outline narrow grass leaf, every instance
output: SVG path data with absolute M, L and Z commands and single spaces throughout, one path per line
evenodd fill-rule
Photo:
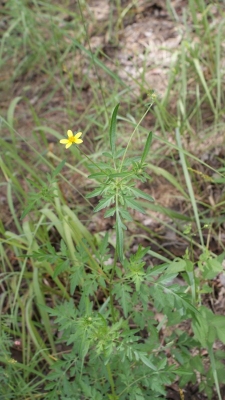
M 9 125 L 10 128 L 13 128 L 14 122 L 14 117 L 15 109 L 18 103 L 22 98 L 23 97 L 17 97 L 13 99 L 10 104 L 8 109 L 7 116 L 7 121 Z
M 206 82 L 205 78 L 203 74 L 199 60 L 194 58 L 193 61 L 194 64 L 199 77 L 203 87 L 204 87 L 205 91 L 212 109 L 214 112 L 216 111 L 213 100 Z
M 116 145 L 115 147 L 116 139 L 116 131 L 117 115 L 119 106 L 119 102 L 114 109 L 113 113 L 112 114 L 110 126 L 109 132 L 110 142 L 111 151 L 113 156 L 115 155 Z
M 31 338 L 35 346 L 41 353 L 43 357 L 43 359 L 45 359 L 49 365 L 53 365 L 53 360 L 51 359 L 48 351 L 44 343 L 31 318 L 33 305 L 32 301 L 32 297 L 27 301 L 25 313 L 26 321 L 27 328 Z
M 162 176 L 176 188 L 177 188 L 182 195 L 187 199 L 188 197 L 187 193 L 184 190 L 177 180 L 171 173 L 166 170 L 162 168 L 152 164 L 148 164 L 148 168 L 149 168 L 158 175 L 161 176 Z
M 143 164 L 148 154 L 152 141 L 152 131 L 151 131 L 148 136 L 146 141 L 142 156 L 141 160 L 141 164 Z
M 53 179 L 54 178 L 60 173 L 64 166 L 66 162 L 66 160 L 62 160 L 60 163 L 53 172 L 52 175 Z
M 196 224 L 198 229 L 199 236 L 201 243 L 202 246 L 204 246 L 204 242 L 201 227 L 198 211 L 198 209 L 193 189 L 189 173 L 186 162 L 185 157 L 182 146 L 180 137 L 180 133 L 179 128 L 176 128 L 176 138 L 179 149 L 179 153 L 183 171 L 185 178 L 191 202 L 195 217 Z

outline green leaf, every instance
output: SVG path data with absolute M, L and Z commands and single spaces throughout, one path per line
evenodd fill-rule
M 196 339 L 201 343 L 202 347 L 207 348 L 207 342 L 208 328 L 207 321 L 202 317 L 198 317 L 198 321 L 193 320 L 193 324 L 192 326 L 194 334 Z
M 97 212 L 104 208 L 109 207 L 114 201 L 114 195 L 112 195 L 99 201 L 98 205 L 95 207 L 94 212 Z
M 127 220 L 128 221 L 133 221 L 133 219 L 129 212 L 126 210 L 120 208 L 120 213 L 123 219 Z
M 157 371 L 157 369 L 155 365 L 144 355 L 140 353 L 139 354 L 140 360 L 148 367 L 153 370 L 156 371 Z
M 13 129 L 14 121 L 15 120 L 14 115 L 17 104 L 22 98 L 21 96 L 19 97 L 17 97 L 12 100 L 9 106 L 7 114 L 7 120 L 9 127 Z
M 125 318 L 127 318 L 130 304 L 131 300 L 130 292 L 132 292 L 132 289 L 128 285 L 119 283 L 121 284 L 118 284 L 118 288 L 119 292 L 117 296 L 117 300 L 118 299 L 120 298 L 122 309 L 123 307 L 123 310 Z
M 185 271 L 186 269 L 186 261 L 182 259 L 175 259 L 169 264 L 168 269 L 165 275 L 163 276 L 167 276 L 167 274 L 177 274 L 182 271 Z
M 167 357 L 165 356 L 159 363 L 157 367 L 158 367 L 158 370 L 160 370 L 164 369 L 167 364 Z
M 225 344 L 225 316 L 219 315 L 214 315 L 213 320 L 213 324 L 216 331 L 218 337 L 221 342 Z
M 208 309 L 203 306 L 199 309 L 199 313 L 197 314 L 195 319 L 193 319 L 192 325 L 195 337 L 201 344 L 203 347 L 207 348 L 209 344 L 213 343 L 215 339 L 215 330 L 213 335 L 213 331 L 212 326 L 214 314 Z
M 189 198 L 188 197 L 187 193 L 185 191 L 176 178 L 170 173 L 166 170 L 157 166 L 152 164 L 148 164 L 147 167 L 149 168 L 159 176 L 162 176 L 169 182 L 177 189 L 178 189 L 180 193 L 184 196 L 185 199 Z
M 124 148 L 117 150 L 115 154 L 115 157 L 113 158 L 117 159 L 121 157 L 121 155 L 122 157 L 126 149 Z
M 102 241 L 99 247 L 99 253 L 103 256 L 105 256 L 107 252 L 108 248 L 108 244 L 109 234 L 110 233 L 106 232 L 105 236 L 104 236 Z
M 108 152 L 103 152 L 102 155 L 108 158 L 112 159 L 112 154 Z
M 115 148 L 116 136 L 116 126 L 117 114 L 119 106 L 119 104 L 118 103 L 114 109 L 111 119 L 110 130 L 109 129 L 110 145 L 112 154 L 114 157 L 116 146 Z
M 88 178 L 93 179 L 91 178 L 97 179 L 105 177 L 109 177 L 108 176 L 106 172 L 96 172 L 98 173 L 94 173 L 88 176 Z
M 100 186 L 98 187 L 93 191 L 85 196 L 87 197 L 85 198 L 90 198 L 95 197 L 102 194 L 105 188 L 104 186 Z
M 54 271 L 53 275 L 53 279 L 57 277 L 60 273 L 65 272 L 69 267 L 69 260 L 66 260 L 62 262 L 57 265 Z
M 186 264 L 185 270 L 188 272 L 193 272 L 194 268 L 194 263 L 193 262 L 189 260 L 185 260 Z
M 52 174 L 52 178 L 55 178 L 60 172 L 64 166 L 66 162 L 66 160 L 61 161 L 60 163 L 53 172 Z
M 20 218 L 20 220 L 24 219 L 27 214 L 31 211 L 38 200 L 37 198 L 36 200 L 35 200 L 32 202 L 28 204 L 28 205 L 24 210 Z
M 143 164 L 147 156 L 151 145 L 152 139 L 152 130 L 149 134 L 147 139 L 145 145 L 142 156 L 141 160 L 141 164 Z
M 204 279 L 208 280 L 209 279 L 214 279 L 217 275 L 223 271 L 223 267 L 222 263 L 218 261 L 215 259 L 210 259 L 205 262 L 205 264 L 204 269 L 202 273 Z
M 151 202 L 155 201 L 154 200 L 151 196 L 141 190 L 140 190 L 136 188 L 131 187 L 130 189 L 129 187 L 130 191 L 132 191 L 136 197 L 140 197 Z
M 129 172 L 122 172 L 114 173 L 109 175 L 109 178 L 114 178 L 118 177 L 121 178 L 125 177 L 130 176 L 132 175 L 131 171 L 127 171 Z
M 125 198 L 125 201 L 128 207 L 129 206 L 131 208 L 136 210 L 144 214 L 145 214 L 145 212 L 144 208 L 139 205 L 139 203 L 131 198 Z
M 113 216 L 115 214 L 116 208 L 114 207 L 110 209 L 105 212 L 104 217 L 105 218 L 107 218 Z

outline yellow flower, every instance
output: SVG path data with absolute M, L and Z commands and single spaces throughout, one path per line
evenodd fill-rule
M 60 142 L 61 144 L 65 144 L 66 145 L 65 147 L 66 149 L 70 147 L 73 143 L 78 144 L 82 143 L 84 141 L 81 139 L 79 139 L 82 134 L 82 132 L 79 132 L 75 135 L 72 134 L 74 133 L 70 130 L 67 131 L 68 139 L 61 139 Z

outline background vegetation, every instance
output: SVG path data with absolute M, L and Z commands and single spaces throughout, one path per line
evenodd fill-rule
M 0 138 L 1 200 L 0 250 L 1 254 L 0 297 L 0 395 L 1 399 L 132 399 L 181 398 L 222 399 L 224 392 L 224 347 L 225 339 L 224 292 L 224 181 L 224 30 L 225 7 L 222 1 L 191 0 L 143 1 L 139 0 L 42 2 L 38 0 L 9 0 L 2 3 L 0 60 L 1 64 L 1 134 Z M 75 133 L 82 131 L 83 144 L 66 149 L 59 143 L 69 128 Z

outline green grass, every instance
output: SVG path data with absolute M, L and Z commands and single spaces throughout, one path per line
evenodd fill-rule
M 2 94 L 0 153 L 1 188 L 2 196 L 0 253 L 2 262 L 0 278 L 3 295 L 0 304 L 1 316 L 0 323 L 1 341 L 0 360 L 6 372 L 2 373 L 2 399 L 44 399 L 46 379 L 51 370 L 69 351 L 64 342 L 62 351 L 58 344 L 59 337 L 55 319 L 64 333 L 65 322 L 61 320 L 57 310 L 73 298 L 81 315 L 89 315 L 91 307 L 103 317 L 113 305 L 113 296 L 117 301 L 112 320 L 129 313 L 126 303 L 129 296 L 128 284 L 114 258 L 112 273 L 109 280 L 103 238 L 109 233 L 109 253 L 113 259 L 115 251 L 115 235 L 112 218 L 107 227 L 102 214 L 96 218 L 93 212 L 96 202 L 86 197 L 96 186 L 98 179 L 87 178 L 94 172 L 90 162 L 109 161 L 101 154 L 114 149 L 114 128 L 111 124 L 111 143 L 108 136 L 111 114 L 116 105 L 120 103 L 117 121 L 117 141 L 120 147 L 129 146 L 121 159 L 120 173 L 126 156 L 135 157 L 142 153 L 149 130 L 153 131 L 153 144 L 145 160 L 147 170 L 153 181 L 140 185 L 145 192 L 157 197 L 155 202 L 146 204 L 146 218 L 152 219 L 149 227 L 137 212 L 121 240 L 127 255 L 134 253 L 133 246 L 140 242 L 152 246 L 147 253 L 156 275 L 163 273 L 155 284 L 160 292 L 171 279 L 169 268 L 186 282 L 193 303 L 186 303 L 185 295 L 172 290 L 176 300 L 171 309 L 181 302 L 185 310 L 197 307 L 204 319 L 204 313 L 200 307 L 213 279 L 220 272 L 217 262 L 217 255 L 223 256 L 224 244 L 220 234 L 224 223 L 224 205 L 223 186 L 225 181 L 223 156 L 209 156 L 222 145 L 221 137 L 224 130 L 224 64 L 223 44 L 225 7 L 220 1 L 209 4 L 204 0 L 190 1 L 180 15 L 170 1 L 165 2 L 176 29 L 180 31 L 181 39 L 177 47 L 171 50 L 171 63 L 168 73 L 168 83 L 163 96 L 157 96 L 157 88 L 151 87 L 147 80 L 147 48 L 143 62 L 143 71 L 135 79 L 129 71 L 123 71 L 119 60 L 109 56 L 108 48 L 123 52 L 120 41 L 127 22 L 139 11 L 135 1 L 127 1 L 125 7 L 121 1 L 110 2 L 109 18 L 100 22 L 96 20 L 89 2 L 81 0 L 76 3 L 68 1 L 48 3 L 37 0 L 9 1 L 3 7 L 3 35 L 0 47 L 0 63 L 4 78 L 0 83 Z M 151 288 L 155 306 L 164 315 L 165 325 L 170 313 L 172 332 L 165 340 L 164 347 L 169 347 L 187 375 L 180 373 L 180 387 L 184 387 L 192 379 L 184 344 L 192 348 L 198 345 L 177 332 L 178 316 L 169 312 L 165 304 L 160 309 L 160 296 Z M 205 343 L 198 338 L 200 346 L 207 348 L 212 369 L 206 373 L 200 364 L 201 358 L 195 360 L 202 379 L 200 389 L 210 397 L 214 388 L 221 399 L 219 385 L 225 383 L 221 373 L 221 364 L 212 351 L 213 342 L 219 338 L 224 344 L 224 337 L 212 319 L 209 335 L 213 341 Z M 93 375 L 91 381 L 82 384 L 83 398 L 99 398 L 92 387 L 99 391 L 99 379 L 103 379 L 106 393 L 112 399 L 131 397 L 141 399 L 141 393 L 132 394 L 128 391 L 140 377 L 138 373 L 128 386 L 117 393 L 115 371 L 115 365 L 106 357 L 103 362 L 104 379 Z M 68 129 L 83 132 L 82 151 L 88 155 L 89 160 L 73 145 L 68 152 L 58 143 Z M 78 265 L 83 256 L 86 261 L 86 268 L 77 279 L 79 283 L 74 294 L 71 288 L 71 272 L 67 269 Z M 110 325 L 106 334 L 100 316 L 96 317 L 95 323 L 102 335 L 98 338 L 100 346 L 103 335 L 121 339 L 119 321 L 112 333 Z M 171 246 L 166 247 L 171 237 L 183 245 L 182 262 L 178 262 Z M 157 390 L 163 396 L 161 386 L 172 383 L 172 372 L 168 369 Z M 91 38 L 96 35 L 105 38 L 105 45 L 93 50 Z M 91 376 L 85 355 L 77 359 L 79 373 L 86 369 Z M 143 349 L 137 357 L 151 370 L 153 361 L 145 358 Z M 143 313 L 151 312 L 145 304 L 145 293 L 136 301 L 143 305 Z M 124 291 L 122 296 L 113 278 L 117 273 Z M 163 328 L 163 324 L 149 328 L 154 336 Z M 212 266 L 213 278 L 203 269 L 202 264 Z M 133 280 L 129 288 L 138 288 L 138 282 Z M 211 246 L 211 237 L 217 244 L 216 252 Z M 154 105 L 150 106 L 153 88 L 155 92 Z M 68 306 L 68 314 L 79 319 Z M 136 315 L 135 326 L 143 326 Z M 57 166 L 64 160 L 61 170 L 57 171 Z M 16 353 L 16 339 L 21 343 Z M 164 197 L 165 191 L 169 189 L 168 197 Z M 220 193 L 214 197 L 214 188 Z M 187 225 L 192 227 L 187 235 Z M 82 297 L 86 289 L 87 299 Z M 91 343 L 92 337 L 85 337 Z

